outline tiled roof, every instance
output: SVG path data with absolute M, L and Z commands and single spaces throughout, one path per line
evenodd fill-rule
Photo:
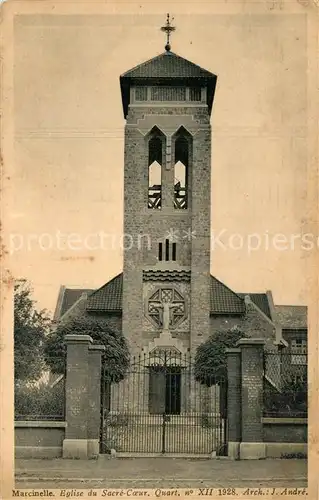
M 121 273 L 100 288 L 89 295 L 87 302 L 87 310 L 92 312 L 95 311 L 105 311 L 121 312 L 122 306 L 123 274 Z M 211 276 L 211 314 L 243 314 L 245 310 L 244 300 L 213 276 Z M 158 280 L 167 279 L 166 274 L 174 273 L 174 279 L 189 280 L 189 273 L 185 271 L 144 271 L 146 279 L 154 279 Z M 73 295 L 74 298 L 73 303 L 80 297 L 85 290 L 75 290 L 79 293 Z M 64 303 L 64 307 L 66 311 L 68 303 Z M 69 308 L 72 305 L 69 301 Z
M 66 288 L 64 291 L 60 313 L 60 317 L 64 315 L 67 310 L 69 310 L 82 295 L 83 293 L 87 293 L 88 294 L 94 291 L 90 289 L 72 289 Z
M 239 293 L 238 295 L 243 298 L 247 295 L 249 296 L 252 301 L 265 315 L 271 319 L 271 315 L 268 298 L 266 293 L 249 293 L 243 294 L 245 293 Z
M 147 61 L 142 63 L 121 75 L 121 78 L 198 78 L 216 78 L 216 76 L 210 72 L 180 56 L 170 51 L 168 51 L 157 56 Z
M 245 311 L 245 304 L 243 299 L 216 278 L 211 275 L 211 314 L 215 315 L 222 314 L 243 314 Z
M 87 306 L 87 311 L 107 311 L 120 312 L 122 309 L 122 301 L 123 279 L 123 272 L 115 277 L 110 281 L 97 290 L 88 297 Z
M 211 113 L 217 79 L 217 76 L 180 56 L 172 52 L 168 51 L 153 58 L 131 69 L 120 76 L 120 81 L 123 107 L 124 117 L 126 118 L 130 101 L 130 85 L 165 85 L 174 86 L 178 85 L 199 86 L 205 86 L 207 90 L 207 102 L 209 114 Z
M 88 299 L 87 308 L 88 311 L 120 311 L 122 308 L 122 280 L 123 276 L 121 273 L 112 280 L 92 294 Z M 242 314 L 245 310 L 244 300 L 214 277 L 211 277 L 211 314 Z M 148 279 L 160 279 L 165 271 L 144 271 Z M 167 271 L 166 273 L 178 273 L 180 279 L 188 278 L 188 274 L 184 271 L 179 273 L 176 271 Z
M 83 293 L 88 293 L 87 310 L 89 311 L 122 312 L 123 272 L 97 290 L 93 291 L 89 289 L 70 289 L 66 288 L 64 291 L 60 317 L 80 298 Z M 243 314 L 245 310 L 244 296 L 248 295 L 255 304 L 270 318 L 270 312 L 267 294 L 259 293 L 237 294 L 230 289 L 216 278 L 211 276 L 211 315 L 232 314 Z M 307 306 L 294 306 L 284 305 L 282 306 L 275 306 L 277 320 L 284 329 L 307 329 Z M 161 281 L 174 274 L 174 281 L 178 279 L 182 281 L 189 280 L 190 276 L 188 271 L 172 271 L 148 270 L 143 272 L 143 279 Z
M 307 307 L 305 306 L 275 305 L 275 310 L 277 317 L 278 321 L 282 327 L 287 329 L 294 328 L 307 328 Z

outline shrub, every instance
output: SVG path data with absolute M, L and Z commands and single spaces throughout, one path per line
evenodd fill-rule
M 295 380 L 291 378 L 287 379 L 280 392 L 268 387 L 268 388 L 264 396 L 264 415 L 299 417 L 307 416 L 307 380 Z
M 127 342 L 122 333 L 111 329 L 105 320 L 99 319 L 92 317 L 81 316 L 72 319 L 67 322 L 60 322 L 56 329 L 50 333 L 46 339 L 44 351 L 45 361 L 53 373 L 60 374 L 64 373 L 65 368 L 66 350 L 65 336 L 69 334 L 85 335 L 89 335 L 93 338 L 94 343 L 104 345 L 106 349 L 102 357 L 102 361 L 104 377 L 111 383 L 116 383 L 122 380 L 126 375 L 130 362 L 130 357 Z
M 64 391 L 64 380 L 61 380 L 56 386 L 52 387 L 48 384 L 30 385 L 24 383 L 22 384 L 16 384 L 14 397 L 15 407 L 15 419 L 20 420 L 55 419 L 63 419 L 64 415 L 65 396 Z
M 196 352 L 195 359 L 195 379 L 199 382 L 209 387 L 218 382 L 222 379 L 226 380 L 227 376 L 227 364 L 226 348 L 235 347 L 240 338 L 246 337 L 246 334 L 238 328 L 237 327 L 224 331 L 216 331 L 203 343 L 199 345 Z
M 110 453 L 113 448 L 117 451 L 121 451 L 121 444 L 124 434 L 129 423 L 129 416 L 122 414 L 108 414 L 103 423 L 102 437 L 101 442 L 101 446 L 104 453 Z

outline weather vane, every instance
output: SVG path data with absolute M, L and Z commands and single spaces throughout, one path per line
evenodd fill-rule
M 161 31 L 165 32 L 167 36 L 167 41 L 165 46 L 165 50 L 168 51 L 172 50 L 171 49 L 170 40 L 171 32 L 175 31 L 176 29 L 175 27 L 171 25 L 171 21 L 175 20 L 174 19 L 173 17 L 170 21 L 170 16 L 168 12 L 167 17 L 166 23 L 165 25 L 161 27 Z

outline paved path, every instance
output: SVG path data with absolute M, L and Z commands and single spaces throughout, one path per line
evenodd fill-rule
M 132 488 L 215 487 L 307 487 L 307 460 L 276 460 L 232 461 L 225 459 L 199 460 L 201 459 L 147 458 L 110 459 L 106 456 L 95 460 L 88 461 L 55 459 L 51 460 L 31 459 L 16 459 L 16 487 L 27 488 Z

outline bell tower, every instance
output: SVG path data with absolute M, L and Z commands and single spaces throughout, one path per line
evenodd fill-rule
M 124 229 L 125 239 L 123 281 L 123 333 L 130 343 L 131 351 L 135 354 L 160 346 L 173 347 L 182 352 L 193 351 L 210 333 L 210 237 L 211 131 L 210 120 L 217 78 L 214 74 L 183 58 L 171 51 L 170 34 L 175 29 L 171 24 L 168 16 L 166 25 L 161 29 L 167 33 L 165 52 L 141 64 L 121 75 L 120 80 L 125 124 L 124 177 Z

